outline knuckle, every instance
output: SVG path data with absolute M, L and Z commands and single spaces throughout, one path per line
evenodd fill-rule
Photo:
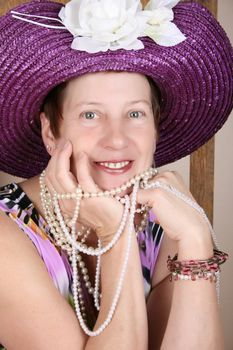
M 182 180 L 182 176 L 176 171 L 164 171 L 160 176 L 160 178 L 164 180 L 166 182 L 173 181 L 177 181 L 178 179 L 178 181 Z
M 159 178 L 162 179 L 164 179 L 165 180 L 170 178 L 171 174 L 170 175 L 171 172 L 167 170 L 159 174 Z
M 57 180 L 60 182 L 63 180 L 64 176 L 63 172 L 60 168 L 58 171 L 57 169 L 56 176 Z
M 175 178 L 176 176 L 176 172 L 174 171 L 167 171 L 166 174 L 167 178 L 172 179 L 170 178 Z

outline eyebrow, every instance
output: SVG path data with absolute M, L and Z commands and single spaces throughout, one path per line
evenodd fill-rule
M 104 105 L 103 103 L 92 101 L 84 101 L 80 102 L 76 104 L 75 103 L 75 107 L 83 106 L 84 105 L 95 105 L 100 106 Z M 148 105 L 150 108 L 151 106 L 151 102 L 150 102 L 146 100 L 142 99 L 140 100 L 135 100 L 131 101 L 128 103 L 126 104 L 129 105 L 141 103 L 144 103 Z

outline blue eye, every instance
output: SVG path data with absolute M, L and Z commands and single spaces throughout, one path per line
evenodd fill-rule
M 94 112 L 89 111 L 89 112 L 82 113 L 84 114 L 82 116 L 86 119 L 94 119 L 96 115 Z
M 142 115 L 142 112 L 138 111 L 133 111 L 131 112 L 130 113 L 130 117 L 133 118 L 137 119 L 138 118 Z

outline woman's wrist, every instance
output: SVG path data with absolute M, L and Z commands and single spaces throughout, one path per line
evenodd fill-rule
M 103 247 L 109 244 L 113 239 L 114 238 L 119 227 L 120 226 L 116 227 L 115 228 L 114 230 L 113 227 L 112 227 L 101 232 L 98 232 L 97 235 L 99 238 L 101 242 L 101 246 Z M 125 232 L 128 232 L 129 228 L 129 221 L 127 218 L 127 221 L 122 233 L 120 236 L 120 239 L 123 236 L 125 236 Z
M 214 248 L 211 236 L 210 234 L 206 234 L 204 231 L 202 235 L 197 235 L 193 237 L 185 239 L 186 240 L 179 241 L 178 246 L 178 259 L 180 260 L 195 259 L 207 259 L 213 256 L 213 248 Z

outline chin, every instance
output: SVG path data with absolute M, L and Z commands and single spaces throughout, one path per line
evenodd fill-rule
M 118 179 L 113 179 L 115 180 L 110 179 L 108 182 L 107 178 L 105 181 L 98 179 L 95 180 L 95 182 L 101 190 L 110 190 L 119 187 L 125 183 L 132 178 L 130 176 L 129 178 L 123 179 L 122 180 Z
M 101 190 L 110 190 L 121 186 L 125 184 L 135 176 L 141 173 L 150 167 L 148 167 L 141 170 L 136 171 L 132 169 L 128 172 L 123 174 L 119 173 L 120 174 L 113 173 L 115 174 L 109 173 L 95 174 L 95 176 L 93 176 L 93 178 L 95 182 Z M 121 196 L 132 192 L 132 187 L 121 193 Z

